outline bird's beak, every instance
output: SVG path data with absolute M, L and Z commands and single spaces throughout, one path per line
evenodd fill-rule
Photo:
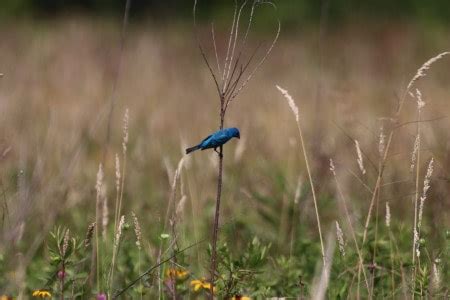
M 240 139 L 240 134 L 239 135 L 238 133 L 237 138 Z

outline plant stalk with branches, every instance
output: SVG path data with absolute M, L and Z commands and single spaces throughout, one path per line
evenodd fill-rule
M 216 62 L 216 71 L 210 64 L 204 49 L 201 43 L 198 35 L 196 18 L 197 0 L 195 0 L 193 10 L 194 27 L 199 48 L 202 57 L 214 81 L 220 103 L 219 117 L 220 117 L 219 129 L 223 129 L 227 110 L 229 105 L 239 94 L 252 78 L 255 73 L 264 62 L 271 52 L 277 41 L 280 33 L 281 24 L 277 17 L 277 30 L 275 36 L 268 47 L 263 53 L 259 59 L 255 59 L 258 53 L 259 46 L 255 48 L 252 52 L 246 55 L 248 37 L 253 21 L 256 8 L 262 5 L 268 5 L 276 10 L 276 6 L 272 2 L 257 0 L 251 1 L 245 0 L 241 3 L 235 0 L 235 4 L 233 18 L 227 44 L 225 59 L 221 62 L 219 58 L 219 54 L 217 50 L 214 25 L 211 25 L 211 38 L 213 43 Z M 223 160 L 224 159 L 223 146 L 221 146 L 218 154 L 219 158 L 216 203 L 213 227 L 211 259 L 211 283 L 210 298 L 214 298 L 214 284 L 216 276 L 217 260 L 217 246 L 220 212 L 220 206 L 222 190 Z M 248 23 L 243 33 L 240 32 L 241 21 L 246 9 L 249 9 L 248 18 Z

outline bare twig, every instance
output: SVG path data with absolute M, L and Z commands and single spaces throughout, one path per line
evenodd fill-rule
M 220 74 L 221 72 L 221 71 L 219 59 L 218 55 L 216 42 L 215 35 L 214 27 L 214 23 L 211 23 L 211 34 L 213 42 L 214 50 L 217 66 L 217 70 Z
M 231 97 L 231 100 L 235 98 L 248 83 L 259 68 L 265 61 L 273 49 L 279 37 L 281 30 L 281 23 L 279 19 L 277 17 L 277 23 L 278 25 L 276 34 L 270 46 L 263 57 L 256 66 L 250 73 L 246 79 L 237 90 Z M 272 2 L 268 2 L 264 1 L 265 2 L 258 2 L 261 4 L 268 4 L 272 6 L 276 9 L 276 7 Z
M 245 0 L 240 7 L 235 24 L 234 29 L 234 34 L 233 32 L 234 38 L 233 45 L 232 47 L 228 65 L 228 70 L 226 71 L 227 73 L 225 77 L 222 93 L 223 93 L 226 88 L 229 81 L 230 72 L 232 63 L 233 63 L 237 40 L 239 32 L 239 26 L 240 20 L 242 13 L 242 11 L 246 5 L 248 0 Z
M 232 23 L 228 40 L 228 43 L 226 55 L 224 65 L 222 76 L 222 81 L 225 86 L 225 76 L 228 64 L 229 64 L 229 57 L 231 45 L 233 37 L 236 20 L 236 18 L 238 7 L 237 0 L 235 0 L 235 6 L 234 10 L 233 19 Z

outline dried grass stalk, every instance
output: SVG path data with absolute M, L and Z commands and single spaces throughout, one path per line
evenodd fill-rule
M 302 149 L 307 171 L 312 193 L 318 229 L 320 241 L 323 260 L 324 265 L 326 265 L 326 261 L 324 245 L 322 235 L 321 225 L 320 220 L 317 201 L 316 194 L 312 177 L 305 145 L 302 131 L 299 119 L 299 111 L 297 106 L 288 91 L 284 89 L 277 85 L 276 87 L 281 93 L 287 101 L 289 106 L 291 109 L 295 117 L 300 138 L 301 144 Z

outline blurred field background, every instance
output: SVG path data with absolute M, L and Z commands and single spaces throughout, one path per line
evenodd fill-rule
M 129 109 L 130 121 L 123 208 L 128 223 L 132 226 L 131 212 L 135 212 L 142 226 L 145 269 L 155 261 L 161 240 L 174 173 L 186 147 L 193 145 L 218 127 L 219 104 L 211 78 L 196 45 L 191 16 L 192 3 L 176 1 L 133 1 L 123 52 L 119 48 L 124 1 L 57 1 L 7 0 L 0 4 L 0 91 L 0 164 L 1 200 L 0 293 L 27 298 L 31 291 L 42 287 L 43 271 L 47 269 L 49 231 L 62 225 L 83 239 L 89 224 L 95 221 L 96 175 L 100 161 L 105 163 L 105 183 L 111 218 L 114 214 L 115 184 L 114 156 L 122 151 L 122 121 L 125 109 Z M 282 283 L 271 283 L 273 296 L 297 296 L 299 288 L 295 282 L 300 275 L 310 285 L 321 257 L 311 196 L 294 117 L 276 88 L 276 84 L 288 89 L 298 105 L 317 190 L 324 234 L 335 233 L 335 219 L 346 223 L 337 200 L 336 188 L 328 166 L 330 157 L 335 161 L 339 179 L 350 205 L 356 229 L 362 230 L 372 194 L 360 182 L 373 188 L 378 172 L 380 127 L 388 130 L 399 99 L 419 67 L 430 58 L 450 48 L 448 24 L 450 1 L 421 2 L 405 1 L 379 1 L 377 5 L 363 4 L 358 1 L 278 1 L 282 29 L 279 41 L 267 61 L 231 106 L 225 124 L 241 128 L 241 139 L 226 144 L 220 238 L 239 256 L 256 235 L 263 243 L 271 243 L 272 264 L 279 265 L 278 257 L 296 256 L 298 260 L 291 289 L 283 290 Z M 448 243 L 445 238 L 450 226 L 449 175 L 450 121 L 448 117 L 450 92 L 449 59 L 443 57 L 418 84 L 426 104 L 422 112 L 421 182 L 431 156 L 436 162 L 424 215 L 424 229 L 430 260 L 440 256 Z M 380 224 L 384 222 L 386 200 L 391 204 L 392 219 L 401 233 L 398 238 L 405 251 L 404 260 L 410 259 L 415 185 L 415 177 L 410 168 L 417 123 L 416 100 L 408 98 L 400 123 L 412 122 L 398 128 L 385 171 L 378 214 Z M 217 158 L 213 151 L 194 154 L 184 160 L 176 199 L 187 196 L 178 223 L 180 245 L 185 245 L 210 237 L 216 189 Z M 201 41 L 210 45 L 208 30 L 212 20 L 217 24 L 218 49 L 225 49 L 232 2 L 219 1 L 200 5 Z M 256 19 L 250 45 L 270 41 L 276 31 L 273 16 L 264 10 Z M 208 261 L 205 243 L 187 254 L 188 269 L 198 277 L 207 276 Z M 121 261 L 116 281 L 118 289 L 138 274 L 131 261 Z M 354 139 L 362 146 L 367 174 L 362 176 L 358 168 Z M 111 142 L 105 145 L 111 97 L 116 99 L 112 117 Z M 442 264 L 443 290 L 448 292 L 449 270 Z M 117 83 L 113 92 L 116 70 L 122 56 Z M 126 242 L 133 245 L 133 234 L 130 228 Z M 381 255 L 377 265 L 384 267 L 386 262 Z M 107 234 L 113 237 L 111 223 Z M 299 188 L 299 199 L 293 201 Z

